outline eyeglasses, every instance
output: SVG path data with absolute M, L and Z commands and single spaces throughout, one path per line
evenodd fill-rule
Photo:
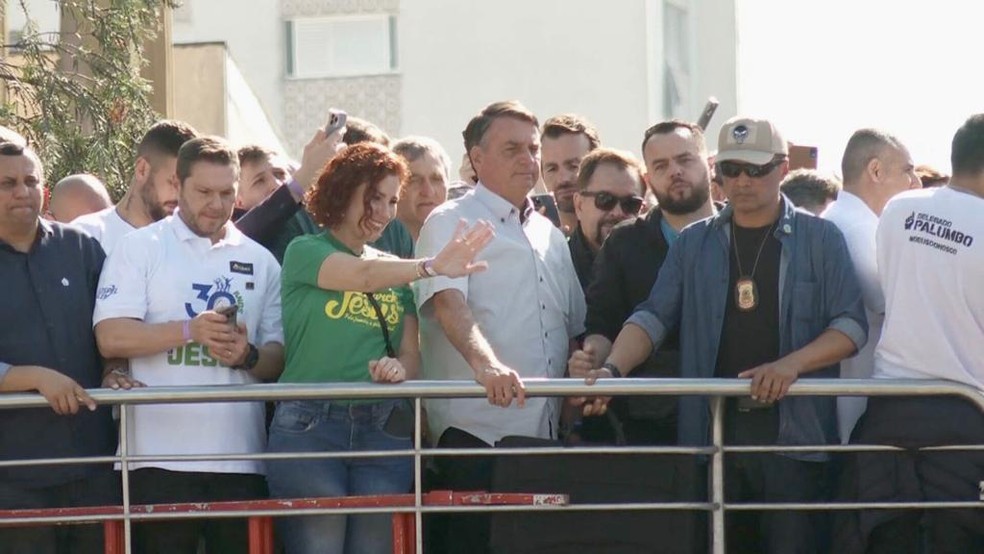
M 758 165 L 729 161 L 725 161 L 717 163 L 717 171 L 726 178 L 738 178 L 743 171 L 749 178 L 756 178 L 764 176 L 770 173 L 785 161 L 785 157 L 779 157 L 766 164 Z
M 616 205 L 620 205 L 623 212 L 629 214 L 638 214 L 642 207 L 644 200 L 642 197 L 633 195 L 625 196 L 618 196 L 608 192 L 602 191 L 582 191 L 579 195 L 587 197 L 594 197 L 594 204 L 597 209 L 604 211 L 611 211 Z

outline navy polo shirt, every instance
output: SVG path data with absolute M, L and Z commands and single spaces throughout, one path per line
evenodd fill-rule
M 105 256 L 97 240 L 74 227 L 40 220 L 36 241 L 28 253 L 19 252 L 0 240 L 0 377 L 13 365 L 37 365 L 60 371 L 86 388 L 100 388 L 102 367 L 92 327 L 92 316 L 98 280 Z M 0 460 L 113 455 L 116 443 L 110 408 L 103 407 L 92 413 L 83 407 L 75 416 L 59 416 L 50 409 L 0 409 Z M 0 468 L 0 482 L 28 488 L 42 487 L 60 484 L 84 477 L 96 469 L 95 464 L 68 466 L 45 466 Z

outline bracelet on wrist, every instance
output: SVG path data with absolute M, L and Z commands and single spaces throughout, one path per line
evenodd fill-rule
M 191 332 L 190 327 L 191 320 L 185 320 L 182 324 L 182 335 L 183 339 L 186 344 L 193 342 L 193 340 Z
M 439 274 L 437 270 L 433 267 L 434 263 L 434 258 L 426 258 L 423 262 L 421 267 L 428 277 L 437 277 Z
M 288 188 L 298 200 L 300 202 L 304 198 L 305 192 L 304 188 L 301 185 L 295 178 L 291 178 L 286 185 Z
M 424 263 L 425 265 L 426 260 L 420 260 L 415 264 L 416 274 L 417 279 L 422 279 L 427 277 L 427 274 L 424 268 Z

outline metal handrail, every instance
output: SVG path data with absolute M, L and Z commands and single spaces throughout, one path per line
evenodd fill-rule
M 121 518 L 125 524 L 126 547 L 129 552 L 130 520 L 155 519 L 159 516 L 131 513 L 129 497 L 129 465 L 138 462 L 170 460 L 269 459 L 289 457 L 332 458 L 386 456 L 414 456 L 416 532 L 418 552 L 422 536 L 420 515 L 424 513 L 447 512 L 554 510 L 574 511 L 613 510 L 708 510 L 712 512 L 712 551 L 724 553 L 724 510 L 822 510 L 907 508 L 984 508 L 984 502 L 829 503 L 821 504 L 796 503 L 776 504 L 753 503 L 727 504 L 724 498 L 724 454 L 730 452 L 801 451 L 895 451 L 898 447 L 875 445 L 760 446 L 727 446 L 723 444 L 723 398 L 749 395 L 749 381 L 734 379 L 664 379 L 638 378 L 600 380 L 591 387 L 576 379 L 526 379 L 526 396 L 621 396 L 630 395 L 683 396 L 711 396 L 712 445 L 701 447 L 614 447 L 472 449 L 423 449 L 420 422 L 421 398 L 485 398 L 485 389 L 472 381 L 413 381 L 395 385 L 359 383 L 226 385 L 182 387 L 152 387 L 127 390 L 93 389 L 88 391 L 98 404 L 127 406 L 143 404 L 305 400 L 415 398 L 416 418 L 413 449 L 381 452 L 279 454 L 131 456 L 127 445 L 128 409 L 120 410 L 120 455 L 82 458 L 0 461 L 0 467 L 49 464 L 122 462 L 123 515 L 97 515 L 71 521 L 102 521 Z M 704 455 L 710 457 L 711 502 L 682 502 L 607 504 L 583 504 L 564 506 L 465 506 L 449 507 L 421 505 L 422 456 L 591 454 L 611 452 Z M 984 413 L 984 391 L 964 384 L 938 380 L 810 379 L 796 381 L 787 392 L 792 396 L 959 396 L 973 403 Z M 39 394 L 0 394 L 0 409 L 48 407 L 47 402 Z M 394 511 L 390 508 L 335 509 L 301 510 L 291 516 L 319 513 L 369 513 Z M 210 512 L 208 517 L 241 517 L 251 515 L 286 515 L 278 510 Z M 5 519 L 9 523 L 35 523 L 65 521 L 57 517 Z M 924 450 L 982 450 L 984 445 L 930 446 Z M 177 518 L 198 517 L 202 514 L 169 514 Z

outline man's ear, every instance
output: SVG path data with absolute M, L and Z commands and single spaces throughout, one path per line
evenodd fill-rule
M 472 147 L 469 152 L 469 156 L 473 170 L 476 176 L 480 176 L 481 169 L 484 165 L 484 154 L 483 149 L 477 145 Z
M 145 183 L 150 176 L 151 168 L 149 161 L 143 157 L 138 157 L 135 166 L 135 175 L 137 178 L 138 182 Z
M 581 220 L 582 208 L 582 203 L 588 198 L 582 196 L 580 192 L 575 192 L 573 199 L 575 213 L 577 220 Z
M 877 157 L 873 157 L 868 163 L 865 168 L 865 171 L 869 177 L 871 181 L 878 182 L 880 179 L 880 175 L 883 169 L 880 159 Z

